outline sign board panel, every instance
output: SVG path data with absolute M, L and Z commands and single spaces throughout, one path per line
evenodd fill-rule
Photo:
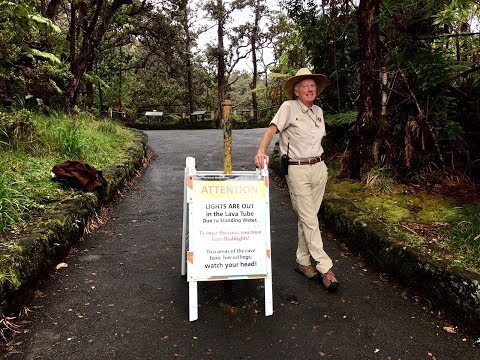
M 268 272 L 267 267 L 267 258 L 269 254 L 269 246 L 266 233 L 269 228 L 266 224 L 266 214 L 268 210 L 267 188 L 266 180 L 263 176 L 233 175 L 193 175 L 190 179 L 189 189 L 190 211 L 189 217 L 190 223 L 189 231 L 188 276 L 189 281 L 210 280 L 240 277 L 257 278 L 265 278 Z
M 157 111 L 146 111 L 145 114 L 145 116 L 162 116 L 163 114 L 163 112 Z
M 227 174 L 221 171 L 196 171 L 195 158 L 187 157 L 186 162 L 184 184 L 184 202 L 182 240 L 182 252 L 181 275 L 187 275 L 189 287 L 189 318 L 191 322 L 198 319 L 198 296 L 197 281 L 204 281 L 250 279 L 263 279 L 265 294 L 265 316 L 273 315 L 272 277 L 270 239 L 269 184 L 268 168 L 265 164 L 263 169 L 252 171 L 237 171 Z

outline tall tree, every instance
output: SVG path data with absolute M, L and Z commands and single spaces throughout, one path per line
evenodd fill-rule
M 357 120 L 352 130 L 352 134 L 349 146 L 349 153 L 347 171 L 350 178 L 359 178 L 380 162 L 381 156 L 380 152 L 386 125 L 381 123 L 381 92 L 380 77 L 383 60 L 381 50 L 378 24 L 376 20 L 380 11 L 380 0 L 360 0 L 357 17 L 358 29 L 358 40 L 360 52 L 360 91 L 358 115 Z
M 180 3 L 181 18 L 181 22 L 184 33 L 185 39 L 184 60 L 186 71 L 187 100 L 189 105 L 189 113 L 191 114 L 194 110 L 193 82 L 193 71 L 191 58 L 192 58 L 191 50 L 192 44 L 192 34 L 189 14 L 191 12 L 188 6 L 188 0 L 182 0 Z
M 230 11 L 227 10 L 225 2 L 222 0 L 216 0 L 215 2 L 212 0 L 206 4 L 206 9 L 211 19 L 216 23 L 217 35 L 217 45 L 213 52 L 217 62 L 217 114 L 216 125 L 219 129 L 223 117 L 222 104 L 225 101 L 227 80 L 226 79 L 226 60 L 225 58 L 226 54 L 224 42 L 225 32 L 225 25 L 227 20 L 230 15 Z
M 82 37 L 78 52 L 73 44 L 71 47 L 70 58 L 72 77 L 66 89 L 63 101 L 63 109 L 69 112 L 75 104 L 79 91 L 82 78 L 87 71 L 92 68 L 97 50 L 105 33 L 108 29 L 115 14 L 123 5 L 132 4 L 134 0 L 118 0 L 106 1 L 98 0 L 90 3 L 88 7 L 82 2 L 85 7 L 80 7 L 83 12 L 77 12 L 77 2 L 72 0 L 71 3 L 71 23 L 75 23 L 78 17 L 82 17 Z M 73 33 L 70 33 L 70 42 L 75 41 L 72 37 Z
M 250 43 L 251 49 L 250 51 L 252 59 L 252 79 L 250 87 L 252 94 L 253 120 L 254 125 L 258 124 L 258 112 L 257 85 L 259 77 L 259 71 L 258 67 L 259 63 L 258 54 L 259 50 L 261 50 L 263 46 L 262 42 L 261 21 L 267 14 L 266 7 L 264 0 L 252 0 L 249 5 L 253 12 L 253 22 L 250 27 Z
M 196 105 L 196 99 L 194 85 L 194 56 L 192 53 L 192 49 L 196 44 L 197 39 L 200 34 L 205 31 L 205 25 L 200 25 L 199 12 L 199 5 L 193 5 L 191 0 L 169 0 L 164 3 L 164 8 L 172 18 L 172 22 L 179 24 L 182 33 L 177 37 L 180 42 L 179 47 L 183 63 L 185 84 L 186 89 L 184 99 L 186 104 L 188 104 L 188 108 L 189 114 L 193 112 Z
M 211 19 L 214 22 L 217 29 L 217 46 L 209 48 L 210 56 L 215 58 L 217 66 L 217 80 L 218 108 L 217 127 L 220 127 L 221 121 L 223 117 L 222 110 L 222 104 L 226 98 L 228 87 L 233 84 L 229 82 L 229 78 L 239 61 L 248 56 L 248 52 L 242 52 L 242 48 L 249 46 L 243 42 L 243 33 L 238 35 L 236 30 L 228 34 L 228 43 L 226 44 L 225 39 L 227 36 L 227 31 L 226 27 L 231 18 L 232 13 L 237 9 L 242 9 L 245 5 L 245 0 L 235 0 L 229 3 L 223 0 L 211 0 L 206 4 L 205 8 Z
M 223 109 L 222 105 L 226 97 L 226 87 L 227 83 L 226 72 L 226 63 L 225 56 L 226 54 L 224 42 L 225 23 L 229 14 L 226 10 L 224 2 L 221 0 L 217 0 L 217 14 L 218 18 L 217 27 L 217 39 L 218 43 L 217 52 L 217 59 L 218 63 L 217 68 L 218 103 L 218 110 L 217 127 L 220 127 L 223 116 Z
M 220 127 L 222 116 L 222 104 L 226 98 L 227 88 L 233 84 L 229 82 L 229 78 L 239 61 L 247 57 L 250 51 L 245 52 L 241 49 L 246 49 L 249 45 L 244 42 L 244 32 L 231 31 L 228 35 L 228 45 L 225 41 L 226 35 L 226 26 L 231 18 L 232 13 L 236 10 L 243 9 L 246 5 L 245 0 L 235 0 L 229 3 L 223 0 L 216 0 L 216 3 L 212 0 L 206 4 L 206 9 L 210 17 L 215 23 L 217 31 L 217 43 L 216 47 L 209 47 L 210 57 L 215 58 L 217 67 L 218 110 L 217 127 Z
M 298 49 L 300 59 L 304 56 L 304 66 L 313 67 L 315 71 L 326 74 L 331 82 L 322 95 L 322 105 L 331 111 L 340 112 L 351 110 L 357 97 L 358 83 L 352 75 L 358 72 L 358 68 L 361 62 L 359 57 L 356 17 L 356 4 L 349 0 L 327 0 L 320 3 L 306 0 L 299 0 L 294 2 L 284 1 L 284 5 L 298 30 L 298 36 L 304 49 Z
M 295 73 L 296 69 L 304 67 L 308 64 L 308 57 L 307 52 L 303 46 L 298 46 L 302 43 L 301 30 L 299 25 L 289 18 L 281 13 L 277 13 L 279 15 L 275 18 L 270 31 L 274 31 L 276 37 L 273 43 L 273 49 L 274 61 L 276 64 L 275 70 L 280 73 L 286 74 L 291 73 Z

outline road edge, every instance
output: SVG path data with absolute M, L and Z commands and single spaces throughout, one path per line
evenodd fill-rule
M 18 313 L 21 309 L 34 295 L 33 291 L 41 280 L 45 278 L 59 261 L 67 254 L 69 250 L 84 234 L 88 222 L 97 216 L 97 211 L 104 205 L 114 201 L 125 184 L 135 176 L 145 164 L 149 149 L 147 135 L 139 130 L 130 129 L 134 134 L 131 146 L 125 150 L 124 160 L 114 165 L 101 170 L 108 183 L 105 195 L 101 200 L 95 192 L 65 191 L 65 197 L 58 201 L 48 204 L 42 213 L 33 214 L 28 221 L 28 225 L 17 233 L 9 233 L 0 246 L 0 315 L 5 316 Z

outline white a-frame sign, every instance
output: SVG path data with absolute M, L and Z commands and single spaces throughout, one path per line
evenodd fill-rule
M 265 279 L 265 316 L 273 315 L 271 263 L 269 193 L 269 178 L 267 169 L 252 171 L 235 171 L 227 175 L 220 171 L 196 171 L 194 158 L 188 157 L 186 161 L 185 176 L 181 274 L 186 275 L 189 285 L 189 320 L 193 321 L 198 319 L 197 281 L 206 281 L 250 279 Z

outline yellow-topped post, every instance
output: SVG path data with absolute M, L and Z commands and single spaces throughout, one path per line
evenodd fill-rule
M 232 174 L 232 132 L 231 115 L 231 111 L 233 106 L 232 101 L 228 100 L 224 100 L 222 103 L 222 110 L 223 116 L 222 123 L 223 121 L 224 141 L 224 174 Z

